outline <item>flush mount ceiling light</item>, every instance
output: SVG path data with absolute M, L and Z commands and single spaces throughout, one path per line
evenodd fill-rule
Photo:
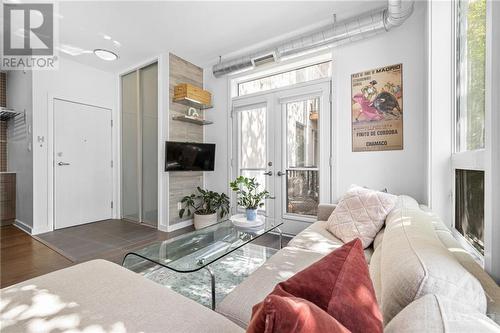
M 113 61 L 118 59 L 118 55 L 108 50 L 100 49 L 95 49 L 94 52 L 95 55 L 100 58 L 107 61 Z

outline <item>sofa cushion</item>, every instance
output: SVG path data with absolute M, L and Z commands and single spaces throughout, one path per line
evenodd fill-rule
M 374 250 L 379 247 L 378 246 L 382 244 L 384 234 L 385 230 L 385 228 L 382 228 L 377 234 L 375 237 L 373 244 L 373 248 Z
M 395 205 L 397 200 L 397 196 L 382 192 L 372 190 L 357 186 L 352 186 L 344 195 L 331 215 L 328 220 L 327 228 L 331 233 L 344 242 L 348 242 L 356 238 L 360 238 L 364 248 L 370 246 L 379 230 L 382 228 L 387 215 Z
M 440 295 L 428 294 L 410 304 L 388 323 L 385 328 L 384 332 L 389 333 L 401 333 L 399 332 L 412 333 L 430 332 L 437 333 L 452 333 L 461 332 L 465 333 L 480 332 L 484 333 L 500 331 L 500 327 L 488 317 L 465 304 L 456 302 Z
M 293 296 L 305 299 L 315 304 L 335 318 L 353 333 L 360 332 L 382 332 L 382 316 L 379 310 L 368 271 L 368 267 L 363 252 L 361 240 L 357 239 L 344 245 L 288 279 L 278 284 L 274 289 L 271 294 L 283 296 Z M 351 315 L 356 312 L 356 316 Z
M 325 221 L 317 221 L 306 228 L 293 238 L 292 238 L 288 244 L 290 246 L 306 249 L 325 255 L 341 247 L 344 243 L 329 232 L 326 228 L 327 222 Z M 364 250 L 366 260 L 369 264 L 373 251 L 373 247 L 369 247 Z
M 244 332 L 241 328 L 222 316 L 195 302 L 120 266 L 104 260 L 93 260 L 29 280 L 1 290 L 2 309 L 1 320 L 2 333 L 15 332 L 88 332 L 164 332 L 168 330 L 174 332 Z
M 486 295 L 487 305 L 486 313 L 494 319 L 500 325 L 500 288 L 498 285 L 473 258 L 467 251 L 463 249 L 448 229 L 435 230 L 439 238 L 444 245 L 461 265 L 480 282 Z
M 268 295 L 264 301 L 253 307 L 252 318 L 246 333 L 281 333 L 285 332 L 304 333 L 321 333 L 326 332 L 351 333 L 333 317 L 313 303 L 301 298 L 291 297 L 286 297 L 275 295 Z
M 426 212 L 417 207 L 413 208 L 406 207 L 404 203 L 392 211 L 387 218 L 381 251 L 381 264 L 380 303 L 385 322 L 387 323 L 404 308 L 413 301 L 427 294 L 435 294 L 445 296 L 462 303 L 468 304 L 481 313 L 486 313 L 486 299 L 483 289 L 477 279 L 466 270 L 441 243 Z
M 216 307 L 216 311 L 222 314 L 245 329 L 250 321 L 253 306 L 263 300 L 274 288 L 278 283 L 287 279 L 308 266 L 325 256 L 322 254 L 304 249 L 287 246 L 274 255 L 239 285 L 220 302 Z
M 382 245 L 377 247 L 373 253 L 370 263 L 369 267 L 369 271 L 371 279 L 372 280 L 375 293 L 378 303 L 381 304 L 381 261 Z

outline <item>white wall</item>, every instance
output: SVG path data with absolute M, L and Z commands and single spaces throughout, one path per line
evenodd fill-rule
M 336 172 L 333 177 L 334 189 L 334 199 L 343 193 L 353 183 L 377 189 L 388 188 L 390 192 L 398 194 L 407 194 L 414 197 L 420 202 L 427 203 L 426 107 L 426 37 L 425 33 L 426 15 L 426 4 L 417 2 L 412 16 L 400 27 L 367 40 L 347 45 L 333 50 L 333 85 L 334 95 L 332 125 L 333 134 L 337 142 L 334 157 Z M 404 116 L 404 150 L 383 152 L 351 152 L 351 74 L 374 68 L 403 62 Z M 217 143 L 216 164 L 216 172 L 207 173 L 205 181 L 207 188 L 218 191 L 227 191 L 228 181 L 228 160 L 227 143 L 229 139 L 227 134 L 228 124 L 228 84 L 226 76 L 218 79 L 212 76 L 211 68 L 206 68 L 204 81 L 206 89 L 212 92 L 214 109 L 207 112 L 207 118 L 216 123 L 205 128 L 205 141 Z
M 426 40 L 425 36 L 426 10 L 425 3 L 416 2 L 414 13 L 402 26 L 391 31 L 366 40 L 344 46 L 333 50 L 333 94 L 334 98 L 333 113 L 333 135 L 337 142 L 334 157 L 336 168 L 333 193 L 335 198 L 343 194 L 352 183 L 376 189 L 386 188 L 392 193 L 410 195 L 420 202 L 427 203 L 426 140 L 427 133 L 426 126 Z M 399 63 L 403 63 L 403 103 L 404 125 L 403 132 L 404 150 L 380 152 L 351 152 L 351 74 L 375 68 Z
M 8 171 L 16 173 L 16 223 L 26 226 L 30 229 L 33 225 L 33 166 L 32 143 L 32 135 L 31 130 L 32 126 L 32 71 L 7 71 L 7 107 L 25 113 L 17 117 L 8 121 L 7 139 L 8 145 L 7 149 L 8 153 Z
M 59 69 L 52 71 L 39 71 L 33 72 L 33 136 L 34 140 L 33 147 L 34 175 L 33 193 L 34 205 L 34 221 L 32 233 L 35 234 L 50 231 L 52 227 L 51 211 L 52 207 L 48 200 L 52 174 L 52 170 L 47 166 L 52 159 L 50 146 L 52 146 L 51 137 L 52 121 L 51 116 L 53 111 L 50 106 L 52 98 L 60 98 L 83 103 L 113 109 L 113 119 L 117 119 L 117 104 L 118 88 L 116 75 L 77 63 L 65 58 L 60 58 Z M 115 126 L 113 131 L 114 146 L 117 147 L 119 137 Z M 114 149 L 114 159 L 117 160 L 118 152 Z M 114 197 L 116 201 L 118 195 L 115 188 Z
M 437 1 L 429 3 L 428 16 L 428 106 L 428 131 L 429 135 L 428 152 L 428 174 L 429 182 L 428 189 L 429 205 L 443 220 L 447 226 L 452 227 L 452 170 L 451 165 L 452 143 L 452 127 L 453 121 L 452 112 L 454 108 L 452 104 L 453 92 L 453 64 L 451 52 L 453 45 L 452 41 L 453 35 L 452 27 L 453 3 L 449 1 Z

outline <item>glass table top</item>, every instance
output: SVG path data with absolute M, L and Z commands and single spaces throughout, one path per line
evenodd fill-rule
M 264 222 L 261 226 L 246 228 L 236 226 L 229 220 L 222 221 L 214 225 L 185 234 L 170 240 L 153 243 L 143 248 L 129 252 L 126 256 L 133 256 L 142 258 L 178 272 L 186 273 L 198 271 L 221 258 L 249 243 L 259 237 L 276 229 L 284 223 L 280 220 L 263 217 Z

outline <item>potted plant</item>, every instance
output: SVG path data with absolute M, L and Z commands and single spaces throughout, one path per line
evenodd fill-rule
M 256 180 L 255 178 L 249 178 L 242 176 L 238 176 L 234 181 L 230 183 L 231 188 L 237 195 L 237 205 L 246 208 L 246 217 L 248 221 L 252 221 L 256 220 L 257 214 L 257 210 L 264 205 L 264 200 L 270 197 L 268 190 L 261 191 L 260 192 L 258 188 L 260 184 Z
M 194 223 L 195 229 L 199 229 L 217 223 L 217 213 L 219 212 L 220 218 L 224 217 L 229 211 L 229 197 L 224 193 L 219 193 L 207 190 L 197 187 L 198 194 L 194 193 L 183 198 L 180 202 L 185 206 L 179 212 L 179 217 L 182 218 L 186 212 L 187 217 L 194 213 Z

